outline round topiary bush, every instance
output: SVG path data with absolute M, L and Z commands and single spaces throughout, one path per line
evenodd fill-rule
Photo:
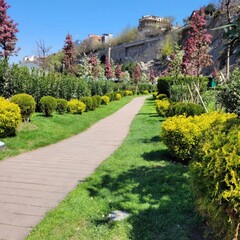
M 99 107 L 101 105 L 102 101 L 102 99 L 100 95 L 95 95 L 91 98 L 95 98 L 96 99 L 97 107 Z
M 122 97 L 120 93 L 116 93 L 115 96 L 115 100 L 120 100 Z
M 73 99 L 69 101 L 68 104 L 68 111 L 73 114 L 82 114 L 86 109 L 86 104 L 82 102 L 77 99 Z
M 107 105 L 110 101 L 109 97 L 105 95 L 101 97 L 102 101 L 103 106 L 104 105 Z
M 44 115 L 44 116 L 48 117 L 52 115 L 53 111 L 55 111 L 57 107 L 57 99 L 51 96 L 45 96 L 40 99 L 40 106 L 41 110 Z
M 9 101 L 5 99 L 0 97 L 0 137 L 4 137 L 11 136 L 16 134 L 16 130 L 18 126 L 21 122 L 21 111 L 18 105 Z
M 20 107 L 21 111 L 21 115 L 24 122 L 28 122 L 30 118 L 31 114 L 35 112 L 36 104 L 36 102 L 32 96 L 28 94 L 23 93 L 21 94 L 17 94 L 11 97 L 10 101 L 16 104 Z
M 91 97 L 83 97 L 79 100 L 82 102 L 86 105 L 86 111 L 94 110 L 93 109 L 93 101 Z
M 56 111 L 60 114 L 64 114 L 67 110 L 68 104 L 67 100 L 63 99 L 57 99 L 57 106 Z

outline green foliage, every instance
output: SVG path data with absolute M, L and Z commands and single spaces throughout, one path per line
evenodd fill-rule
M 110 101 L 114 101 L 115 99 L 115 93 L 113 92 L 109 93 L 104 94 L 107 96 L 108 96 Z
M 5 99 L 1 97 L 0 98 L 0 137 L 5 137 L 15 135 L 17 127 L 21 122 L 21 111 L 18 105 L 14 103 L 12 103 Z
M 106 105 L 110 102 L 110 98 L 107 96 L 105 95 L 101 97 L 102 101 L 103 106 L 104 105 Z
M 123 96 L 119 93 L 115 93 L 115 100 L 120 100 L 122 97 Z
M 205 113 L 205 112 L 204 108 L 200 105 L 192 103 L 180 102 L 176 102 L 178 103 L 173 103 L 170 105 L 166 114 L 167 117 L 171 117 L 177 115 L 184 115 L 188 117 L 189 116 L 201 115 L 201 114 Z
M 137 29 L 136 27 L 132 27 L 132 28 L 129 26 L 127 26 L 117 37 L 113 39 L 112 44 L 113 45 L 119 45 L 123 43 L 127 43 L 133 41 L 135 41 L 137 38 Z
M 86 110 L 84 111 L 88 111 L 93 110 L 93 101 L 91 97 L 83 97 L 79 100 L 82 102 L 86 105 Z
M 191 117 L 193 116 L 187 117 L 183 115 L 178 116 L 170 117 L 165 121 L 162 127 L 162 131 L 161 135 L 163 139 L 164 144 L 168 147 L 169 153 L 175 158 L 179 160 L 187 162 L 192 159 L 193 156 L 198 147 L 200 141 L 202 137 L 203 132 L 211 129 L 213 123 L 217 120 L 220 122 L 224 122 L 232 118 L 236 118 L 236 114 L 230 114 L 214 112 L 197 116 Z
M 172 35 L 168 34 L 163 42 L 161 42 L 161 49 L 162 57 L 165 58 L 168 56 L 171 56 L 169 55 L 173 52 L 174 46 Z
M 79 99 L 71 99 L 68 103 L 68 112 L 69 112 L 73 114 L 81 114 L 86 110 L 86 106 L 84 102 L 83 104 L 83 102 L 78 100 Z
M 196 196 L 198 209 L 202 215 L 206 217 L 207 221 L 214 231 L 217 236 L 217 239 L 222 239 L 226 240 L 233 239 L 239 239 L 240 232 L 238 226 L 240 222 L 240 140 L 239 136 L 240 128 L 240 124 L 239 119 L 232 119 L 222 122 L 216 119 L 212 127 L 207 129 L 204 133 L 196 151 L 192 163 L 190 167 L 194 191 Z
M 57 106 L 57 99 L 51 96 L 43 96 L 40 100 L 40 105 L 41 111 L 44 115 L 44 116 L 48 117 L 52 115 L 52 113 L 56 110 Z
M 165 117 L 166 115 L 166 113 L 170 105 L 169 101 L 167 99 L 165 100 L 155 100 L 156 110 L 158 112 L 159 116 Z
M 133 95 L 133 91 L 129 90 L 125 90 L 125 95 L 128 96 L 132 96 Z
M 95 98 L 96 100 L 97 107 L 99 107 L 101 105 L 102 99 L 100 95 L 95 95 L 91 98 Z
M 139 92 L 142 93 L 146 90 L 150 93 L 154 91 L 155 90 L 156 90 L 154 85 L 153 85 L 150 83 L 139 83 L 138 88 Z
M 239 69 L 235 69 L 232 74 L 230 80 L 231 80 L 230 83 L 227 84 L 224 89 L 220 91 L 217 98 L 218 98 L 218 102 L 224 107 L 226 111 L 232 113 L 236 113 L 239 117 L 240 115 L 240 71 Z
M 161 100 L 168 99 L 166 94 L 158 94 L 157 92 L 156 98 L 157 100 Z
M 172 78 L 170 77 L 162 77 L 158 79 L 157 88 L 159 94 L 164 94 L 168 97 L 170 97 L 170 87 Z
M 34 99 L 31 95 L 22 93 L 23 94 L 17 94 L 13 96 L 12 97 L 10 101 L 16 104 L 20 107 L 21 111 L 21 115 L 24 122 L 30 121 L 29 120 L 30 116 L 35 112 L 36 105 L 36 101 Z
M 63 114 L 67 111 L 68 105 L 68 104 L 67 100 L 63 99 L 57 99 L 57 106 L 56 110 L 59 114 Z

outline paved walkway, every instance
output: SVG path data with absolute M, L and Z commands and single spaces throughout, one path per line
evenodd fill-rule
M 84 132 L 68 139 L 55 144 L 7 159 L 0 162 L 0 240 L 21 240 L 25 238 L 31 230 L 44 216 L 48 211 L 57 206 L 60 201 L 64 199 L 69 192 L 74 189 L 77 184 L 92 174 L 99 164 L 114 152 L 121 144 L 128 133 L 131 122 L 145 101 L 146 97 L 139 97 L 134 99 L 128 104 L 117 112 L 110 116 L 100 121 Z

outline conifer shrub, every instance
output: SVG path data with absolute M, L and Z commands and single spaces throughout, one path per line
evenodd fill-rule
M 207 113 L 197 116 L 192 117 L 192 116 L 188 117 L 184 115 L 170 117 L 166 120 L 162 126 L 161 136 L 165 145 L 168 147 L 169 152 L 172 156 L 174 158 L 181 161 L 187 162 L 192 159 L 195 152 L 198 147 L 199 142 L 201 139 L 203 132 L 211 129 L 213 123 L 217 120 L 220 122 L 225 122 L 229 119 L 236 118 L 236 114 L 230 114 L 215 112 Z
M 57 99 L 57 106 L 56 111 L 60 114 L 64 114 L 67 110 L 68 104 L 67 100 L 63 99 Z
M 170 105 L 169 101 L 166 99 L 164 100 L 155 100 L 156 110 L 159 115 L 159 116 L 164 117 L 166 116 L 166 113 Z
M 123 96 L 119 93 L 115 93 L 115 100 L 120 100 L 122 97 Z
M 102 99 L 100 95 L 94 95 L 93 98 L 96 99 L 97 108 L 98 107 L 101 105 L 102 101 Z
M 110 102 L 115 100 L 115 93 L 113 92 L 109 93 L 104 94 L 109 97 Z
M 107 105 L 110 101 L 109 97 L 105 95 L 101 97 L 102 99 L 102 103 L 103 105 Z
M 172 103 L 171 106 L 170 105 L 166 114 L 167 117 L 171 117 L 173 116 L 180 115 L 193 116 L 203 114 L 205 112 L 204 108 L 200 105 L 192 103 L 182 102 L 178 102 L 176 103 Z
M 84 111 L 88 111 L 93 110 L 93 101 L 92 97 L 83 97 L 79 100 L 82 102 L 86 105 L 86 110 Z
M 30 118 L 31 114 L 33 114 L 35 111 L 36 106 L 36 102 L 32 96 L 28 94 L 22 93 L 21 93 L 13 96 L 12 97 L 10 100 L 12 102 L 16 104 L 20 107 L 21 111 L 22 120 L 25 122 L 28 122 Z
M 0 137 L 4 137 L 11 136 L 16 134 L 16 130 L 18 126 L 21 122 L 21 111 L 18 105 L 7 100 L 1 97 L 0 98 Z
M 235 239 L 239 239 L 240 235 L 240 182 L 240 119 L 230 119 L 224 122 L 220 122 L 217 118 L 213 125 L 204 132 L 196 150 L 192 163 L 190 165 L 191 178 L 194 191 L 199 212 L 204 216 L 209 224 L 212 228 L 214 233 L 218 236 L 217 239 Z
M 55 97 L 49 96 L 43 96 L 40 100 L 40 104 L 41 112 L 45 115 L 43 116 L 50 117 L 55 110 L 56 110 L 57 106 L 57 99 Z
M 82 114 L 86 109 L 86 104 L 81 101 L 80 101 L 77 99 L 73 99 L 69 101 L 68 102 L 68 112 L 72 113 L 73 114 Z
M 92 106 L 91 110 L 95 110 L 98 106 L 98 103 L 96 98 L 95 97 L 91 97 L 92 101 Z
M 131 90 L 125 90 L 125 95 L 128 96 L 132 96 L 133 95 L 133 91 Z

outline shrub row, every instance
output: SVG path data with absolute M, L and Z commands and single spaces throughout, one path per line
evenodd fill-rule
M 240 147 L 240 121 L 235 114 L 213 112 L 206 114 L 206 113 L 199 116 L 189 117 L 183 115 L 179 116 L 170 117 L 163 123 L 161 135 L 171 154 L 174 158 L 186 162 L 190 162 L 190 171 L 192 184 L 199 212 L 204 216 L 214 232 L 218 236 L 217 239 L 232 239 L 236 240 L 239 239 L 240 229 Z

